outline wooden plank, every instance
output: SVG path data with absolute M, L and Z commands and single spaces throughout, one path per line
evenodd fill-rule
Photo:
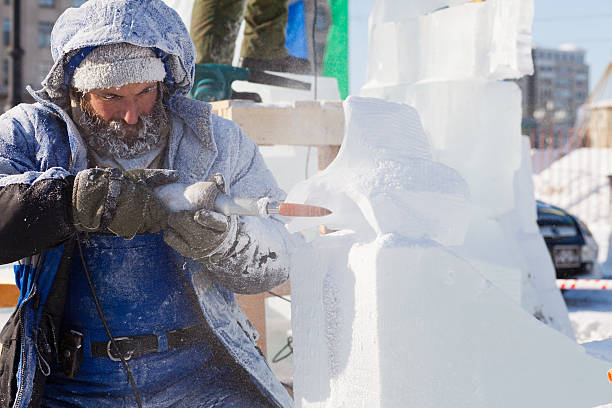
M 265 301 L 266 293 L 259 293 L 261 294 L 249 295 L 236 295 L 236 299 L 239 305 L 247 315 L 248 319 L 259 334 L 258 345 L 264 356 L 267 356 L 266 337 L 265 306 Z
M 341 145 L 344 131 L 344 116 L 342 103 L 338 101 L 301 101 L 283 105 L 266 105 L 243 101 L 220 101 L 212 103 L 214 113 L 237 123 L 252 140 L 259 145 L 285 145 L 316 146 Z
M 12 284 L 0 284 L 0 308 L 16 307 L 17 302 L 20 292 L 16 285 Z
M 290 295 L 290 280 L 284 283 L 271 290 L 274 294 L 268 292 L 251 295 L 236 295 L 236 299 L 240 307 L 244 310 L 253 326 L 258 332 L 260 336 L 258 340 L 258 345 L 265 356 L 267 356 L 266 337 L 265 303 L 266 298 L 271 297 L 275 294 L 280 296 L 286 296 Z
M 319 171 L 324 170 L 335 158 L 339 152 L 340 146 L 321 146 L 317 148 L 318 150 L 318 167 Z

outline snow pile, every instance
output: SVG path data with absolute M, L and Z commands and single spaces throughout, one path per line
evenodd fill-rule
M 611 364 L 591 357 L 571 339 L 536 320 L 503 291 L 494 285 L 451 249 L 451 245 L 462 241 L 468 232 L 465 219 L 470 209 L 465 183 L 457 172 L 433 159 L 417 114 L 411 107 L 372 99 L 349 97 L 345 103 L 347 129 L 340 154 L 324 172 L 298 185 L 290 192 L 288 200 L 316 204 L 329 203 L 336 212 L 328 225 L 342 230 L 316 239 L 295 256 L 292 272 L 292 313 L 294 344 L 294 387 L 297 407 L 379 407 L 383 406 L 452 407 L 512 407 L 521 406 L 589 407 L 612 401 L 612 392 L 606 374 Z M 294 229 L 308 227 L 307 221 L 297 220 L 288 225 Z M 559 392 L 569 388 L 580 391 L 570 393 Z
M 438 11 L 430 1 L 417 1 L 402 14 L 402 0 L 377 0 L 370 20 L 371 32 L 369 81 L 362 90 L 362 94 L 408 103 L 417 109 L 432 145 L 433 157 L 459 172 L 469 184 L 472 205 L 467 236 L 455 249 L 479 271 L 535 316 L 571 337 L 573 335 L 565 306 L 554 283 L 555 271 L 536 224 L 536 210 L 530 171 L 530 156 L 521 139 L 521 93 L 515 83 L 499 81 L 504 78 L 516 78 L 532 72 L 530 49 L 530 28 L 533 12 L 533 0 L 498 0 L 474 3 L 458 2 Z M 388 60 L 391 50 L 380 50 L 393 41 L 406 45 L 395 49 L 395 54 L 409 56 L 410 64 L 419 72 L 390 74 L 394 69 Z M 410 35 L 405 36 L 404 29 L 417 30 Z
M 587 224 L 593 233 L 599 246 L 599 259 L 601 263 L 612 257 L 608 245 L 612 228 L 611 197 L 610 184 L 608 176 L 612 174 L 612 148 L 578 148 L 560 157 L 557 152 L 543 151 L 534 151 L 532 158 L 535 167 L 541 168 L 534 177 L 535 194 L 538 199 L 561 207 L 578 217 Z

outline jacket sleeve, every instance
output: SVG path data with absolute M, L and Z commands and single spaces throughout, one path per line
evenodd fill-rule
M 28 120 L 18 120 L 10 116 L 10 111 L 0 118 L 0 208 L 2 212 L 0 216 L 0 263 L 10 263 L 58 245 L 67 239 L 74 231 L 71 221 L 71 195 L 73 178 L 65 168 L 53 167 L 45 170 L 41 168 L 47 160 L 40 156 L 39 142 L 35 134 L 34 126 Z
M 287 231 L 281 217 L 272 216 L 267 218 L 250 216 L 237 218 L 236 239 L 231 242 L 232 246 L 226 250 L 220 250 L 224 255 L 221 260 L 208 265 L 208 269 L 223 286 L 237 293 L 247 294 L 263 292 L 281 284 L 288 279 L 291 252 L 294 245 L 299 245 L 300 237 Z M 240 142 L 238 160 L 231 177 L 228 190 L 231 195 L 256 198 L 268 197 L 273 201 L 282 201 L 286 195 L 277 185 L 272 174 L 267 168 L 256 145 L 239 130 Z

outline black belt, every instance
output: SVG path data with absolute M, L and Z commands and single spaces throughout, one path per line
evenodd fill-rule
M 122 355 L 126 361 L 132 358 L 137 358 L 143 355 L 158 351 L 158 337 L 154 334 L 143 335 L 124 337 L 118 337 L 114 338 L 115 342 L 120 350 Z M 205 339 L 205 328 L 203 324 L 198 324 L 191 326 L 177 329 L 166 332 L 168 346 L 168 350 L 174 349 L 182 346 L 195 344 Z M 120 355 L 110 340 L 106 342 L 91 342 L 91 351 L 92 357 L 107 357 L 114 361 L 121 361 Z

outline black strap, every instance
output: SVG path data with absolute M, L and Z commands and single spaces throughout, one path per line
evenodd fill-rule
M 110 331 L 106 318 L 105 318 L 95 291 L 85 260 L 80 242 L 80 238 L 77 233 L 77 245 L 83 268 L 84 273 L 86 277 L 98 314 L 104 326 L 106 332 L 109 337 L 109 341 L 113 345 L 115 350 L 119 350 L 115 340 Z M 128 381 L 132 389 L 138 408 L 142 408 L 142 404 L 140 394 L 136 386 L 135 381 L 124 356 L 120 352 L 119 358 L 125 370 Z
M 158 337 L 154 334 L 143 335 L 124 337 L 115 337 L 115 342 L 119 348 L 122 355 L 127 358 L 137 358 L 143 355 L 156 352 L 158 351 Z M 168 344 L 168 351 L 182 346 L 195 344 L 204 340 L 204 328 L 202 324 L 198 324 L 191 326 L 177 329 L 166 332 Z M 106 342 L 91 342 L 91 351 L 92 357 L 105 357 L 119 360 L 119 354 L 113 344 L 108 341 Z

